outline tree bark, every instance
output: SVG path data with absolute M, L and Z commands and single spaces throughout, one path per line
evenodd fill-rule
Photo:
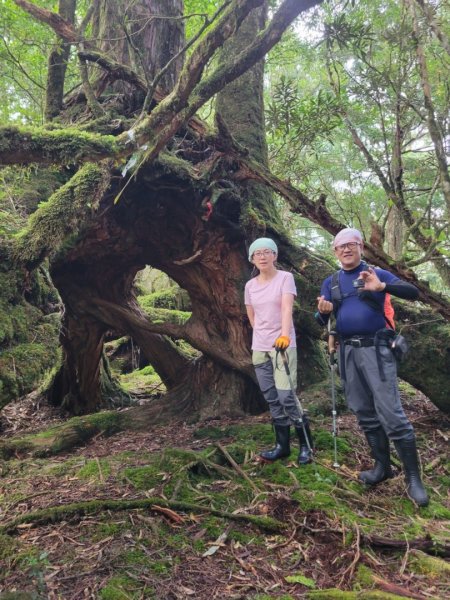
M 46 121 L 50 121 L 60 114 L 63 104 L 64 87 L 65 77 L 70 50 L 70 44 L 61 40 L 56 43 L 49 56 L 46 93 L 45 117 Z M 76 0 L 60 0 L 58 13 L 64 19 L 73 25 L 75 16 Z
M 122 0 L 101 0 L 97 3 L 93 19 L 94 23 L 94 38 L 101 40 L 100 49 L 109 57 L 122 64 L 129 66 L 149 84 L 174 55 L 178 54 L 182 48 L 184 39 L 183 0 L 143 0 L 129 4 L 123 13 L 124 6 Z M 174 88 L 183 63 L 183 58 L 181 54 L 163 76 L 159 83 L 162 93 L 168 93 Z M 111 91 L 131 96 L 136 92 L 128 83 L 113 80 L 110 84 Z M 98 77 L 94 87 L 99 95 L 110 82 L 108 71 Z
M 413 34 L 418 62 L 421 82 L 424 98 L 424 104 L 427 114 L 428 127 L 435 151 L 442 191 L 446 204 L 448 219 L 450 216 L 450 178 L 443 136 L 436 118 L 436 115 L 432 99 L 431 90 L 428 73 L 428 68 L 424 50 L 420 40 L 420 34 L 413 0 L 409 0 L 409 4 L 413 21 Z M 450 277 L 446 282 L 450 284 Z

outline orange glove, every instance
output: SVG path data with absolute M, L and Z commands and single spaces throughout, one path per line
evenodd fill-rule
M 283 351 L 287 349 L 290 344 L 290 338 L 287 336 L 280 336 L 275 340 L 274 347 L 277 351 Z

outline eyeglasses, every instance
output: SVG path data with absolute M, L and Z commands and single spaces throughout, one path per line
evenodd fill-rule
M 349 243 L 342 244 L 335 247 L 335 249 L 337 252 L 341 252 L 345 250 L 347 248 L 351 250 L 353 250 L 358 246 L 361 244 L 358 242 L 347 242 Z
M 257 251 L 253 253 L 253 258 L 258 258 L 267 257 L 274 253 L 272 250 L 266 249 L 265 250 Z

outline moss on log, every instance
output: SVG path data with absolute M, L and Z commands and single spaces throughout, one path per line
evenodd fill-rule
M 42 203 L 30 219 L 25 230 L 18 235 L 15 255 L 18 261 L 25 264 L 30 268 L 34 268 L 47 256 L 55 253 L 61 249 L 63 243 L 68 247 L 73 239 L 82 228 L 88 218 L 93 215 L 110 182 L 110 176 L 109 169 L 103 165 L 86 164 L 73 176 L 70 181 L 56 191 L 47 202 Z
M 98 513 L 105 510 L 117 511 L 124 510 L 151 510 L 154 506 L 170 508 L 174 510 L 192 513 L 208 513 L 222 518 L 250 524 L 267 532 L 279 533 L 287 529 L 288 525 L 270 517 L 240 513 L 236 514 L 218 510 L 197 504 L 167 500 L 160 497 L 131 500 L 108 500 L 102 499 L 57 506 L 48 508 L 23 515 L 0 527 L 0 533 L 14 533 L 19 525 L 30 523 L 38 525 L 63 521 L 70 517 L 79 517 Z
M 0 165 L 19 164 L 28 164 L 32 162 L 44 164 L 73 164 L 81 161 L 96 160 L 114 156 L 117 150 L 116 138 L 108 135 L 104 136 L 74 129 L 49 130 L 27 127 L 2 127 L 0 131 Z
M 60 453 L 69 450 L 99 434 L 110 435 L 128 427 L 133 428 L 132 423 L 128 416 L 127 412 L 103 411 L 83 417 L 74 417 L 61 425 L 53 427 L 39 434 L 13 438 L 0 442 L 0 457 L 5 460 L 21 454 L 30 454 L 34 456 L 47 456 Z

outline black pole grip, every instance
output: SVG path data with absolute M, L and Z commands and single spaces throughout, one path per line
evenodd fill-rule
M 290 372 L 287 358 L 284 350 L 281 350 L 282 359 L 284 364 L 287 375 L 290 376 Z

